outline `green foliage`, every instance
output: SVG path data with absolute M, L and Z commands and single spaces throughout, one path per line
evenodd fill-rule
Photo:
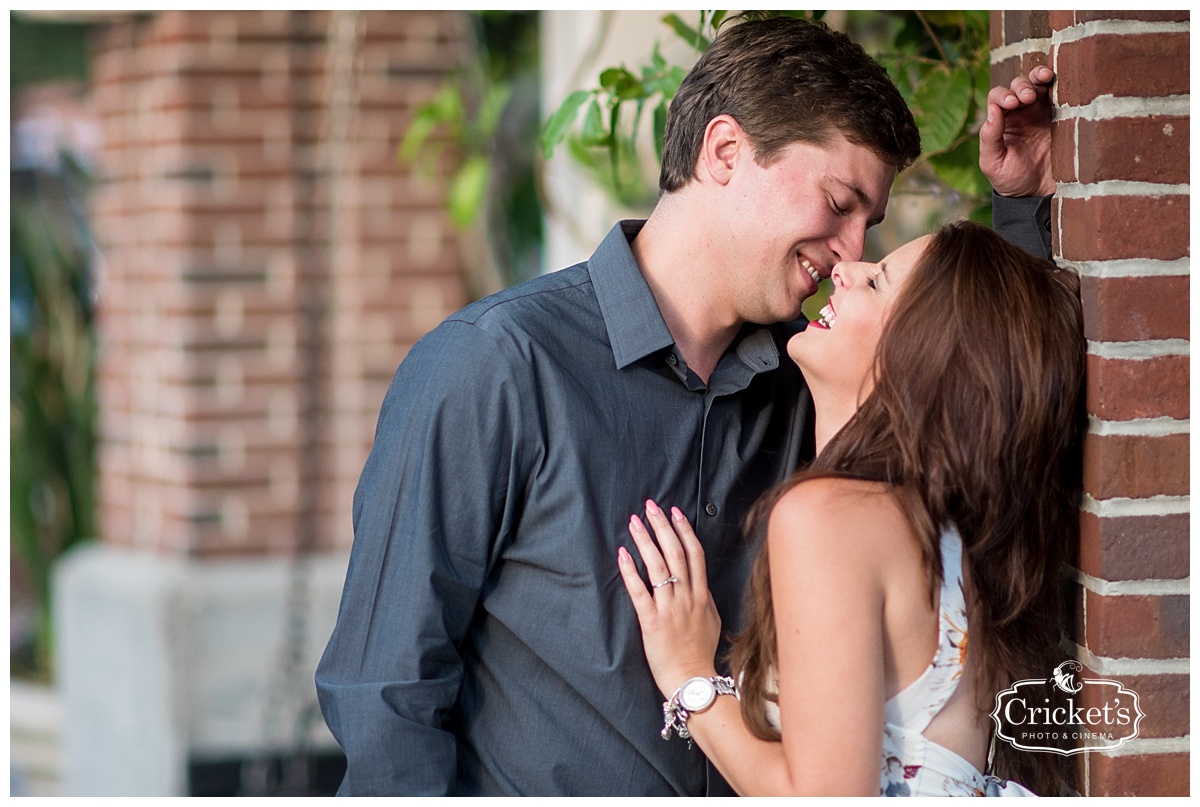
M 989 87 L 988 12 L 982 11 L 847 12 L 847 28 L 886 68 L 912 109 L 922 136 L 923 155 L 919 165 L 927 165 L 948 191 L 968 197 L 980 207 L 972 215 L 982 217 L 987 210 L 988 184 L 978 168 L 978 133 Z M 667 107 L 686 73 L 685 67 L 668 64 L 656 43 L 646 64 L 636 68 L 623 65 L 603 69 L 594 88 L 574 91 L 548 119 L 541 133 L 542 154 L 548 159 L 563 141 L 572 144 L 571 153 L 590 167 L 598 163 L 588 150 L 605 152 L 611 173 L 605 184 L 620 202 L 637 196 L 620 168 L 626 160 L 637 161 L 637 129 L 645 108 L 652 108 L 653 139 L 659 160 Z M 726 15 L 726 11 L 702 11 L 694 28 L 675 12 L 661 18 L 669 30 L 699 53 L 706 49 Z M 783 15 L 822 20 L 823 11 L 755 12 L 763 16 Z M 632 104 L 631 117 L 622 112 Z
M 602 70 L 595 88 L 573 92 L 548 120 L 542 130 L 540 141 L 544 159 L 550 159 L 559 145 L 566 141 L 574 158 L 590 170 L 595 180 L 623 205 L 636 204 L 652 197 L 653 193 L 642 181 L 643 173 L 638 165 L 638 135 L 644 109 L 652 109 L 651 121 L 656 160 L 660 159 L 667 109 L 687 71 L 684 66 L 668 64 L 656 43 L 647 63 L 635 72 L 621 65 Z M 699 52 L 706 49 L 726 14 L 722 11 L 701 11 L 698 26 L 691 27 L 676 13 L 667 14 L 661 19 L 672 31 Z M 603 177 L 595 170 L 601 162 L 586 149 L 600 149 L 607 155 L 608 177 Z M 580 133 L 572 138 L 571 132 L 580 110 L 586 105 Z
M 970 217 L 990 221 L 989 184 L 978 167 L 978 132 L 986 112 L 986 99 L 990 86 L 989 20 L 987 11 L 918 11 L 890 12 L 892 33 L 889 43 L 876 56 L 887 69 L 911 108 L 921 133 L 923 155 L 916 168 L 925 163 L 950 191 L 966 197 L 977 205 Z
M 541 217 L 533 171 L 536 124 L 536 16 L 533 12 L 475 12 L 473 16 L 480 57 L 467 63 L 446 80 L 432 100 L 418 108 L 397 152 L 399 159 L 431 176 L 441 161 L 449 160 L 452 166 L 446 204 L 453 225 L 464 229 L 481 222 L 499 248 L 493 251 L 505 284 L 533 275 L 538 269 L 537 253 L 541 238 Z
M 10 10 L 10 89 L 42 81 L 55 80 L 86 81 L 87 77 L 87 42 L 89 26 L 81 23 L 45 22 L 30 19 Z
M 94 346 L 89 298 L 87 237 L 75 209 L 82 202 L 68 176 L 26 171 L 12 177 L 10 268 L 12 322 L 10 338 L 10 523 L 12 547 L 25 568 L 33 590 L 36 623 L 30 644 L 13 653 L 14 669 L 25 674 L 47 676 L 51 659 L 51 574 L 54 561 L 73 545 L 95 536 L 95 445 Z
M 490 177 L 489 150 L 503 111 L 513 90 L 509 82 L 496 82 L 483 89 L 482 98 L 475 109 L 468 110 L 460 82 L 461 77 L 443 85 L 432 100 L 418 109 L 399 147 L 399 158 L 406 163 L 418 164 L 426 174 L 431 174 L 441 151 L 453 142 L 465 156 L 451 177 L 448 206 L 452 221 L 457 227 L 467 227 L 477 219 L 483 206 L 485 192 Z

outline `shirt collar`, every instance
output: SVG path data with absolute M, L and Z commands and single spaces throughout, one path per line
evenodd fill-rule
M 650 289 L 633 255 L 630 244 L 644 225 L 645 220 L 623 220 L 613 227 L 588 262 L 588 268 L 608 334 L 617 368 L 621 369 L 638 360 L 675 344 Z M 737 356 L 752 374 L 776 369 L 779 365 L 779 352 L 768 328 L 761 326 L 747 326 L 735 341 Z
M 588 268 L 608 334 L 617 368 L 621 369 L 650 354 L 672 345 L 674 341 L 664 321 L 651 291 L 631 251 L 630 242 L 640 231 L 645 222 L 640 220 L 619 221 L 600 244 L 588 262 Z

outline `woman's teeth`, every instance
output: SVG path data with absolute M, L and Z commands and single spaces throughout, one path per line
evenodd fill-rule
M 801 265 L 807 272 L 815 283 L 819 285 L 822 279 L 818 272 L 807 259 L 801 257 Z
M 820 316 L 817 323 L 827 328 L 832 328 L 832 327 L 836 321 L 836 313 L 832 307 L 833 306 L 827 304 L 820 311 Z

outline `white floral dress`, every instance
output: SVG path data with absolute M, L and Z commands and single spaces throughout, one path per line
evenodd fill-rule
M 940 593 L 938 644 L 933 661 L 920 677 L 885 703 L 880 784 L 880 796 L 1031 796 L 1035 794 L 1018 784 L 1004 781 L 982 773 L 962 756 L 926 738 L 922 733 L 951 698 L 962 675 L 968 646 L 967 620 L 962 575 L 962 541 L 956 529 L 951 527 L 943 531 L 941 542 L 943 581 Z M 779 729 L 779 711 L 776 704 L 768 702 L 768 720 Z
M 1023 787 L 982 773 L 962 756 L 926 738 L 922 733 L 951 698 L 962 676 L 968 649 L 967 617 L 962 574 L 962 541 L 957 529 L 950 527 L 943 531 L 941 538 L 943 580 L 940 593 L 938 644 L 933 661 L 920 677 L 885 703 L 880 793 L 886 796 L 1001 796 L 1034 795 Z

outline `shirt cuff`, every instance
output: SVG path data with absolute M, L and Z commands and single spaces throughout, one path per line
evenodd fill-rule
M 1048 260 L 1052 260 L 1052 246 L 1050 226 L 1052 195 L 1040 197 L 1003 197 L 992 190 L 993 228 L 1008 241 L 1034 255 Z

